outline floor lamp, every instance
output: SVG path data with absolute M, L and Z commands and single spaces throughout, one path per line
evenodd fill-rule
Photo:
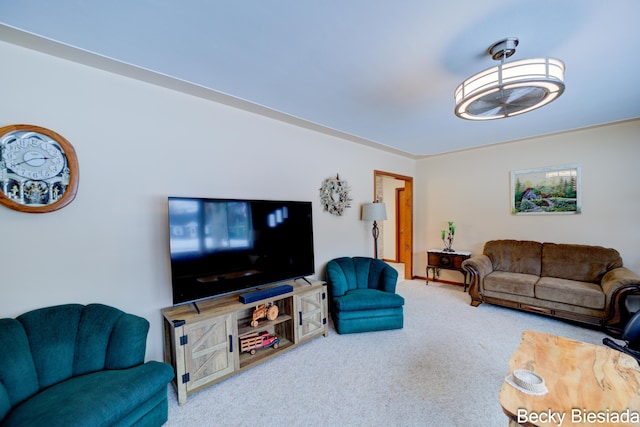
M 372 232 L 374 239 L 374 246 L 375 258 L 378 258 L 378 247 L 377 242 L 379 235 L 379 229 L 376 221 L 383 220 L 387 220 L 386 208 L 385 203 L 375 202 L 373 203 L 368 203 L 363 205 L 362 210 L 362 221 L 373 221 L 373 227 Z

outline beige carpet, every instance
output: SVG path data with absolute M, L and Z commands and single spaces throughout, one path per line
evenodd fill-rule
M 521 333 L 526 330 L 537 330 L 600 345 L 604 333 L 546 317 L 484 304 L 476 308 L 469 306 L 469 296 L 458 286 L 414 280 L 399 283 L 398 291 L 406 300 L 404 329 L 400 330 L 347 335 L 339 335 L 330 327 L 330 337 L 322 337 L 189 397 L 185 405 L 178 407 L 174 388 L 170 387 L 169 426 L 444 426 L 506 426 L 507 421 L 498 402 L 498 392 L 508 371 L 508 358 L 519 345 Z

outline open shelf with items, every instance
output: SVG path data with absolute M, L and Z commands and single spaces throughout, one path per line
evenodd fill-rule
M 278 355 L 314 338 L 328 334 L 327 315 L 328 307 L 326 285 L 318 280 L 310 283 L 285 282 L 293 287 L 290 292 L 246 304 L 239 301 L 239 293 L 197 302 L 197 307 L 193 304 L 186 304 L 163 309 L 164 360 L 173 366 L 176 374 L 174 382 L 180 404 L 186 403 L 187 396 Z M 259 288 L 268 289 L 283 283 Z M 258 309 L 260 316 L 253 316 Z
M 279 354 L 284 350 L 294 345 L 293 341 L 285 339 L 280 341 L 279 347 L 276 349 L 272 347 L 269 347 L 261 349 L 254 355 L 246 352 L 241 352 L 239 355 L 239 363 L 241 369 L 245 369 L 251 366 L 255 365 L 271 358 Z
M 270 305 L 277 308 L 277 318 L 270 320 L 260 319 L 256 321 L 253 316 L 253 312 L 263 305 L 262 303 L 256 304 L 245 304 L 248 308 L 242 312 L 238 312 L 238 338 L 240 351 L 239 358 L 239 367 L 243 368 L 269 358 L 281 351 L 291 346 L 294 342 L 293 319 L 292 315 L 293 311 L 293 299 L 290 297 L 275 300 L 264 305 Z M 268 345 L 252 352 L 243 350 L 243 340 L 255 340 L 260 341 L 260 333 L 266 333 L 268 337 L 277 336 L 277 344 L 274 346 Z
M 265 321 L 264 323 L 260 323 L 257 327 L 253 327 L 249 325 L 247 326 L 238 327 L 238 332 L 239 338 L 246 334 L 254 332 L 258 329 L 273 327 L 276 325 L 280 325 L 284 322 L 292 320 L 292 317 L 289 315 L 279 315 L 277 319 L 272 321 Z

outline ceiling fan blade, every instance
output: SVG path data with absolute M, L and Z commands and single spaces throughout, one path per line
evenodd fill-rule
M 518 106 L 524 108 L 536 104 L 545 97 L 547 93 L 544 89 L 537 87 L 522 87 L 518 88 L 510 89 L 505 93 L 506 96 L 503 101 L 506 104 L 513 106 Z
M 496 115 L 500 114 L 503 107 L 503 104 L 494 100 L 490 100 L 485 97 L 472 103 L 468 109 L 471 114 L 475 116 L 487 117 Z

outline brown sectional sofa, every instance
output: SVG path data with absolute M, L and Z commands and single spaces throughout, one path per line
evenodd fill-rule
M 615 249 L 587 245 L 544 243 L 532 241 L 506 240 L 493 240 L 486 243 L 482 254 L 474 256 L 463 262 L 462 267 L 472 274 L 469 292 L 472 300 L 470 305 L 477 306 L 485 302 L 604 327 L 614 335 L 618 334 L 628 318 L 624 305 L 625 297 L 630 294 L 640 294 L 640 276 L 625 267 L 619 254 Z

